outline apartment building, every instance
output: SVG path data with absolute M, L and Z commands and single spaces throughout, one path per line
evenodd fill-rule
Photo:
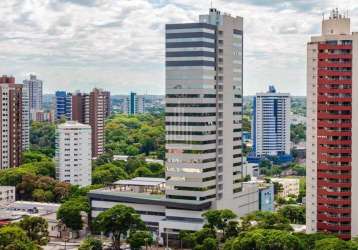
M 23 135 L 25 132 L 23 129 L 23 107 L 22 84 L 15 84 L 15 78 L 10 76 L 4 75 L 0 77 L 0 91 L 1 95 L 0 110 L 0 123 L 1 127 L 0 136 L 0 169 L 5 169 L 18 166 L 21 164 L 21 154 L 23 150 Z
M 358 209 L 358 110 L 358 68 L 355 62 L 358 57 L 358 33 L 350 31 L 350 18 L 342 14 L 337 10 L 333 10 L 328 18 L 322 19 L 322 33 L 318 36 L 313 36 L 307 46 L 307 156 L 306 160 L 307 172 L 307 183 L 306 210 L 307 232 L 329 232 L 339 235 L 343 240 L 358 236 Z
M 127 114 L 129 115 L 133 115 L 137 114 L 144 113 L 145 109 L 144 104 L 144 97 L 143 95 L 139 95 L 135 94 L 137 93 L 131 92 L 125 101 L 125 109 Z
M 110 92 L 95 88 L 89 93 L 76 92 L 74 93 L 67 93 L 63 91 L 56 92 L 57 102 L 57 107 L 56 118 L 65 118 L 69 120 L 77 121 L 81 123 L 90 125 L 92 129 L 92 157 L 97 157 L 104 153 L 105 133 L 104 135 L 105 124 L 105 120 L 110 114 Z
M 253 114 L 252 127 L 253 149 L 256 158 L 261 158 L 268 156 L 282 157 L 290 155 L 290 95 L 287 93 L 278 93 L 273 85 L 270 85 L 267 93 L 257 93 L 253 101 Z
M 75 121 L 68 121 L 57 126 L 56 150 L 56 176 L 58 180 L 76 185 L 83 186 L 91 185 L 91 173 L 92 169 L 91 160 L 92 160 L 91 153 L 91 127 L 88 125 L 79 123 Z
M 72 94 L 65 91 L 56 91 L 55 96 L 55 119 L 58 120 L 64 119 L 69 120 L 71 120 L 72 116 Z
M 43 81 L 39 79 L 38 79 L 36 75 L 31 74 L 29 79 L 25 79 L 23 82 L 24 88 L 28 88 L 29 106 L 30 110 L 42 110 L 43 96 Z
M 0 186 L 0 205 L 5 205 L 10 203 L 15 202 L 16 198 L 16 195 L 15 186 Z

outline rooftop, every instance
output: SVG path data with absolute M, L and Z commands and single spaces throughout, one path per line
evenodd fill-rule
M 119 180 L 113 183 L 115 185 L 125 185 L 142 186 L 159 186 L 157 185 L 165 184 L 166 180 L 163 178 L 158 178 L 140 177 L 136 177 L 136 178 L 129 180 Z
M 64 123 L 58 125 L 58 128 L 62 129 L 71 128 L 78 128 L 91 129 L 90 125 L 83 124 L 76 121 L 68 121 Z

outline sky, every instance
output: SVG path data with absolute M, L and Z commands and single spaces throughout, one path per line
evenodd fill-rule
M 196 22 L 199 14 L 207 14 L 211 4 L 209 0 L 0 0 L 0 74 L 14 75 L 19 83 L 31 73 L 37 74 L 44 82 L 44 93 L 52 93 L 57 90 L 88 91 L 95 86 L 109 90 L 114 94 L 125 94 L 132 90 L 142 94 L 164 94 L 165 81 L 164 68 L 164 28 L 166 23 Z M 319 35 L 322 17 L 322 13 L 328 14 L 332 7 L 347 11 L 352 18 L 352 31 L 358 29 L 358 4 L 358 0 L 213 0 L 213 6 L 223 12 L 244 17 L 244 95 L 250 95 L 266 90 L 269 84 L 274 84 L 279 92 L 288 92 L 294 95 L 305 95 L 306 89 L 306 44 L 311 35 Z

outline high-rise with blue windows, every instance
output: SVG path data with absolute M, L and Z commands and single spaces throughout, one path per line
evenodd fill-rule
M 55 106 L 56 104 L 55 116 L 56 120 L 61 120 L 59 119 L 66 118 L 67 120 L 71 120 L 72 114 L 71 116 L 72 110 L 72 94 L 65 91 L 56 91 L 55 96 Z
M 128 115 L 133 115 L 144 112 L 144 97 L 142 96 L 137 95 L 137 93 L 133 92 L 131 92 L 127 98 L 126 101 L 126 110 Z
M 257 159 L 261 159 L 268 156 L 275 156 L 282 159 L 290 159 L 289 154 L 290 156 L 290 124 L 289 120 L 290 110 L 290 95 L 287 93 L 277 93 L 274 86 L 269 86 L 269 91 L 266 93 L 257 93 L 253 101 L 253 110 L 252 133 L 254 157 Z

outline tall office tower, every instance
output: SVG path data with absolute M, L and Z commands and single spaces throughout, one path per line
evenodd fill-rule
M 290 155 L 290 123 L 289 119 L 290 115 L 290 95 L 287 93 L 277 93 L 274 86 L 269 86 L 269 91 L 266 93 L 257 93 L 253 101 L 253 120 L 252 127 L 253 149 L 256 158 L 261 158 L 267 156 L 273 156 L 282 157 L 282 159 L 287 158 L 286 156 Z
M 129 115 L 133 115 L 144 112 L 144 96 L 140 96 L 133 92 L 131 92 L 127 98 L 126 100 L 126 104 L 127 114 Z
M 345 240 L 358 235 L 358 109 L 358 66 L 354 63 L 358 58 L 358 33 L 350 32 L 350 19 L 340 14 L 337 10 L 333 10 L 329 18 L 322 21 L 322 34 L 311 38 L 307 46 L 307 157 L 306 161 L 307 169 L 307 191 L 306 200 L 307 232 L 330 232 L 338 235 Z
M 90 125 L 92 129 L 92 156 L 96 157 L 104 153 L 105 133 L 104 135 L 105 120 L 110 114 L 110 92 L 95 88 L 89 94 L 77 92 L 77 93 L 71 95 L 71 120 Z
M 30 148 L 30 119 L 31 117 L 30 112 L 29 95 L 29 91 L 28 86 L 24 85 L 23 84 L 22 93 L 22 141 L 22 150 L 29 150 Z
M 92 168 L 91 163 L 92 158 L 91 155 L 91 126 L 72 121 L 66 121 L 68 122 L 58 125 L 57 129 L 56 148 L 56 177 L 61 181 L 70 183 L 74 185 L 85 186 L 91 185 L 91 172 Z
M 1 127 L 0 136 L 0 169 L 4 169 L 18 166 L 21 164 L 22 142 L 23 144 L 22 137 L 23 132 L 22 127 L 22 107 L 23 109 L 22 100 L 22 84 L 15 84 L 15 77 L 2 76 L 0 79 L 0 90 L 1 94 L 0 111 L 0 116 L 1 118 L 0 123 Z
M 72 116 L 72 94 L 65 91 L 56 91 L 55 96 L 55 119 L 58 120 L 64 119 L 71 120 Z
M 205 203 L 216 209 L 228 208 L 240 215 L 259 208 L 250 208 L 250 204 L 246 204 L 242 195 L 242 134 L 241 130 L 242 114 L 243 39 L 243 18 L 222 14 L 217 9 L 210 9 L 209 14 L 200 16 L 198 23 L 173 24 L 166 25 L 166 149 L 166 174 L 167 178 L 166 189 L 166 195 L 168 199 L 173 201 Z
M 28 89 L 29 102 L 29 106 L 30 110 L 40 110 L 42 109 L 42 105 L 43 99 L 42 101 L 43 95 L 43 84 L 42 80 L 37 79 L 36 75 L 30 75 L 30 79 L 27 79 L 23 81 L 23 85 Z

